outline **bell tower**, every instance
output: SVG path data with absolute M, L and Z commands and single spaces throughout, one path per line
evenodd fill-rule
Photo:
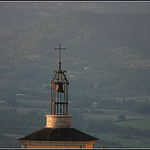
M 53 128 L 62 127 L 71 127 L 71 116 L 68 115 L 68 95 L 69 83 L 66 77 L 66 75 L 67 71 L 62 70 L 61 65 L 61 51 L 66 49 L 64 48 L 62 48 L 60 43 L 58 48 L 55 48 L 55 50 L 59 50 L 59 63 L 58 70 L 55 71 L 54 77 L 51 82 L 51 100 L 50 98 L 51 104 L 51 115 L 46 115 L 47 119 L 46 127 L 55 127 Z
M 61 69 L 61 50 L 65 50 L 66 49 L 61 47 L 61 42 L 59 45 L 59 48 L 55 48 L 55 50 L 59 50 L 59 70 L 55 71 L 55 74 L 53 79 L 51 83 L 51 115 L 68 115 L 68 89 L 69 83 L 66 77 L 65 73 L 67 73 L 67 72 Z
M 46 115 L 46 126 L 26 136 L 19 139 L 18 140 L 18 141 L 21 145 L 22 148 L 93 148 L 95 143 L 98 139 L 94 137 L 76 129 L 71 127 L 71 120 L 72 116 L 68 115 L 68 93 L 69 83 L 66 77 L 66 71 L 62 70 L 61 67 L 61 50 L 62 50 L 66 49 L 61 47 L 61 44 L 59 44 L 59 48 L 55 48 L 55 50 L 59 50 L 59 66 L 58 70 L 55 71 L 54 77 L 51 82 L 51 96 L 50 100 L 51 104 L 51 108 L 50 115 Z

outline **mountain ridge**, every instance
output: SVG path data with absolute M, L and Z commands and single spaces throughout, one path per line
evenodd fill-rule
M 69 78 L 75 89 L 79 86 L 74 82 L 85 84 L 80 90 L 86 95 L 87 91 L 90 92 L 90 87 L 96 86 L 94 94 L 98 91 L 106 92 L 109 96 L 109 93 L 121 93 L 119 86 L 123 87 L 126 86 L 126 93 L 130 94 L 134 91 L 139 92 L 147 91 L 149 88 L 148 84 L 149 78 L 148 76 L 150 63 L 149 56 L 149 49 L 150 45 L 149 41 L 150 35 L 150 31 L 149 27 L 150 23 L 149 15 L 109 14 L 100 14 L 83 11 L 79 12 L 70 12 L 52 16 L 30 24 L 5 32 L 1 31 L 0 41 L 1 41 L 0 47 L 1 67 L 5 64 L 8 68 L 9 66 L 14 73 L 14 82 L 7 78 L 6 79 L 11 86 L 16 81 L 16 85 L 21 89 L 25 89 L 28 82 L 31 88 L 29 89 L 34 91 L 37 84 L 48 82 L 49 78 L 45 79 L 48 74 L 52 75 L 53 70 L 57 67 L 57 62 L 58 54 L 54 49 L 61 41 L 63 48 L 65 45 L 66 49 L 62 55 L 63 66 L 70 72 Z M 140 83 L 141 87 L 137 90 L 136 86 Z M 30 83 L 30 78 L 35 78 Z M 45 88 L 41 87 L 41 91 L 45 90 Z M 134 79 L 135 75 L 139 79 Z M 144 76 L 144 81 L 142 84 L 142 79 Z

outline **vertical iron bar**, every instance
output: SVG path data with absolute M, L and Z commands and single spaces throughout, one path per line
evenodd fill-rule
M 63 114 L 65 114 L 65 101 L 66 89 L 66 84 L 64 84 L 64 99 L 63 110 Z
M 53 114 L 52 111 L 53 113 L 53 108 L 52 104 L 53 100 L 52 89 L 52 82 L 51 85 L 51 100 L 50 98 L 51 104 L 51 115 Z
M 57 94 L 58 99 L 57 100 L 57 116 L 59 112 L 58 108 L 59 109 L 58 103 L 59 101 L 59 91 Z

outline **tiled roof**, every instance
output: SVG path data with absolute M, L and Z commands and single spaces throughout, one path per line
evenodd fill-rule
M 78 130 L 74 128 L 45 128 L 47 127 L 43 128 L 22 138 L 18 139 L 19 140 L 27 140 L 44 141 L 89 141 L 98 140 L 98 139 L 85 133 Z

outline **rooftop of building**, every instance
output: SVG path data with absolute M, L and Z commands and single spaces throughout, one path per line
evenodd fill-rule
M 47 128 L 45 127 L 41 129 L 26 136 L 22 138 L 18 139 L 19 140 L 26 140 L 43 141 L 89 141 L 98 140 L 98 139 L 85 133 L 78 130 L 74 128 Z

